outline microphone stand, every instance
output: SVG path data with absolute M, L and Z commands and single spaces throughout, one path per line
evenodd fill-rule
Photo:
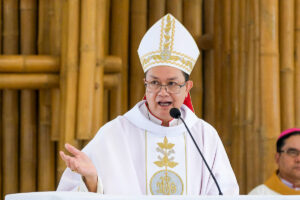
M 219 195 L 223 195 L 223 193 L 222 193 L 217 181 L 211 170 L 206 161 L 197 144 L 189 130 L 185 122 L 182 118 L 182 117 L 179 116 L 179 120 L 180 118 L 181 120 L 184 124 L 187 130 L 195 145 L 204 162 L 212 177 L 216 185 L 219 192 Z

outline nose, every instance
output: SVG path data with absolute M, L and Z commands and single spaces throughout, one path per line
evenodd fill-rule
M 163 96 L 168 95 L 170 94 L 167 92 L 167 86 L 165 85 L 161 85 L 160 89 L 158 94 Z

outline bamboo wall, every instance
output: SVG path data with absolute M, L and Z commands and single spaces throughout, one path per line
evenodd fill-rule
M 20 192 L 54 190 L 65 167 L 58 155 L 58 150 L 63 149 L 63 143 L 68 142 L 81 148 L 91 139 L 101 125 L 134 106 L 144 96 L 143 72 L 138 59 L 137 50 L 140 41 L 147 29 L 166 13 L 171 13 L 186 26 L 196 40 L 201 51 L 201 55 L 193 71 L 191 78 L 195 83 L 191 93 L 196 114 L 209 122 L 217 129 L 226 148 L 239 183 L 242 195 L 248 192 L 255 186 L 263 182 L 276 168 L 274 158 L 276 138 L 281 130 L 291 127 L 300 127 L 300 79 L 300 0 L 113 0 L 0 0 L 0 158 L 0 195 L 2 199 L 5 194 Z

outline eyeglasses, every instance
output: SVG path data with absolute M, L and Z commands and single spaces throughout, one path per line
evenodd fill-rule
M 145 80 L 145 86 L 149 92 L 153 92 L 154 93 L 160 91 L 162 87 L 165 87 L 167 92 L 170 93 L 174 94 L 179 93 L 181 88 L 186 85 L 186 81 L 185 83 L 181 85 L 175 82 L 169 82 L 165 85 L 163 85 L 159 82 L 155 80 L 149 82 Z
M 295 158 L 299 156 L 300 152 L 299 150 L 292 148 L 288 148 L 290 149 L 280 151 L 280 153 L 285 153 L 289 156 Z

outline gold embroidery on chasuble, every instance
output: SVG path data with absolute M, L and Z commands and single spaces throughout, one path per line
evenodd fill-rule
M 152 146 L 152 150 L 148 149 L 147 164 L 148 162 L 147 172 L 148 170 L 148 180 L 149 192 L 153 195 L 182 195 L 184 192 L 184 184 L 183 180 L 186 181 L 186 175 L 185 144 L 184 135 L 180 135 L 176 137 L 162 138 L 155 137 L 151 145 L 147 146 Z M 152 156 L 150 156 L 149 151 L 152 151 L 155 150 Z M 169 141 L 170 140 L 174 141 L 174 143 Z M 182 149 L 181 151 L 178 149 Z M 175 151 L 179 150 L 179 152 Z

